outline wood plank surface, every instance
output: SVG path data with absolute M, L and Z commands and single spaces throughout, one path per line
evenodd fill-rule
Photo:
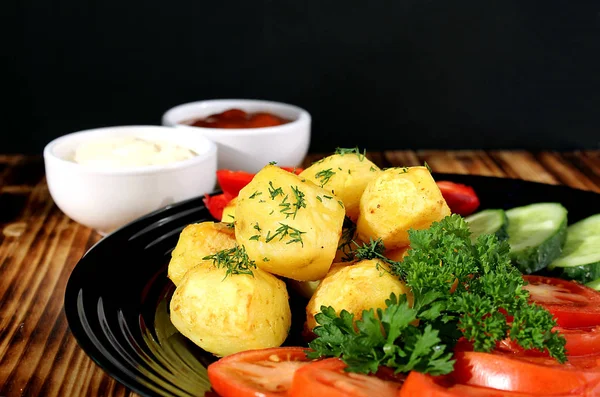
M 97 233 L 72 221 L 61 212 L 52 201 L 45 180 L 42 158 L 36 156 L 0 155 L 0 397 L 17 396 L 132 396 L 136 395 L 107 375 L 80 349 L 69 330 L 63 308 L 64 291 L 71 271 L 84 253 L 101 238 Z M 368 157 L 382 167 L 419 165 L 427 162 L 434 172 L 470 174 L 517 178 L 552 184 L 562 184 L 576 188 L 600 192 L 600 151 L 556 152 L 496 151 L 417 151 L 404 150 L 368 153 Z M 320 154 L 311 154 L 306 158 L 305 167 L 323 156 Z

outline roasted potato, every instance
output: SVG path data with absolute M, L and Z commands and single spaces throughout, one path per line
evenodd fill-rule
M 247 254 L 262 270 L 299 281 L 319 280 L 325 276 L 334 258 L 340 237 L 345 213 L 343 203 L 322 188 L 274 165 L 268 165 L 256 174 L 252 181 L 240 191 L 237 200 L 235 218 L 235 233 L 238 244 L 245 247 Z
M 345 154 L 335 154 L 327 157 L 315 163 L 303 171 L 300 175 L 301 177 L 311 181 L 332 193 L 342 201 L 346 209 L 346 215 L 354 221 L 358 219 L 360 198 L 367 184 L 379 173 L 380 169 L 357 150 L 358 151 Z
M 235 210 L 236 208 L 237 198 L 238 197 L 234 198 L 224 207 L 222 215 L 221 222 L 227 223 L 231 223 L 235 221 Z
M 181 233 L 177 244 L 171 255 L 171 259 L 168 268 L 168 276 L 177 287 L 187 271 L 192 268 L 200 264 L 210 266 L 213 261 L 204 261 L 202 258 L 222 250 L 232 248 L 236 246 L 236 242 L 233 228 L 223 223 L 205 222 L 197 224 L 191 224 L 185 227 Z
M 253 275 L 239 274 L 226 275 L 226 269 L 201 266 L 197 266 L 188 271 L 175 291 L 170 304 L 170 315 L 173 325 L 186 337 L 203 349 L 218 356 L 224 356 L 246 350 L 280 346 L 286 338 L 291 324 L 291 315 L 285 283 L 274 276 L 259 269 L 253 269 Z
M 408 229 L 427 229 L 434 221 L 438 221 L 451 214 L 450 210 L 430 173 L 426 167 L 418 167 L 391 168 L 381 172 L 368 184 L 360 200 L 360 213 L 357 224 L 358 237 L 364 241 L 381 238 L 386 248 L 390 249 L 409 245 Z
M 354 263 L 335 264 L 327 275 L 322 281 L 312 296 L 306 308 L 307 318 L 307 329 L 312 330 L 317 324 L 314 317 L 320 310 L 321 306 L 332 306 L 339 315 L 342 310 L 346 310 L 354 315 L 355 320 L 361 319 L 364 310 L 383 308 L 387 307 L 385 302 L 393 292 L 398 296 L 403 294 L 407 295 L 408 300 L 412 305 L 412 294 L 406 284 L 396 276 L 391 274 L 388 265 L 377 259 L 365 260 Z

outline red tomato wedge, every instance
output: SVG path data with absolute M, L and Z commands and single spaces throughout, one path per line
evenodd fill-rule
M 566 340 L 566 349 L 568 357 L 592 355 L 600 355 L 600 326 L 595 327 L 573 328 L 567 328 L 557 327 L 553 329 L 560 333 Z M 548 357 L 547 352 L 542 352 L 535 350 L 525 350 L 513 341 L 509 340 L 504 340 L 498 344 L 498 350 L 509 352 L 514 354 L 531 356 Z
M 559 327 L 572 328 L 591 327 L 600 325 L 600 292 L 577 283 L 556 278 L 537 276 L 525 275 L 524 278 L 529 284 L 524 287 L 530 294 L 530 300 L 542 306 L 555 316 Z
M 448 376 L 442 376 L 436 377 L 412 371 L 408 376 L 397 397 L 498 397 L 532 397 L 540 395 L 515 392 L 510 392 L 482 387 L 465 385 L 456 383 Z
M 567 355 L 571 356 L 592 355 L 600 355 L 600 326 L 591 327 L 576 329 L 569 329 L 557 327 L 556 331 L 560 332 L 566 339 L 566 347 Z
M 223 211 L 226 206 L 233 198 L 229 195 L 224 193 L 220 194 L 211 196 L 206 194 L 203 200 L 207 208 L 212 216 L 216 219 L 220 221 L 222 217 Z
M 472 214 L 480 206 L 480 201 L 473 188 L 467 185 L 446 181 L 436 181 L 437 184 L 445 200 L 453 213 L 454 213 L 464 216 Z
M 255 174 L 250 173 L 243 171 L 233 171 L 224 169 L 216 171 L 217 179 L 219 185 L 223 191 L 223 194 L 213 196 L 205 195 L 204 202 L 212 216 L 217 219 L 221 220 L 224 207 L 234 198 L 238 196 L 241 189 L 251 182 Z M 304 170 L 298 167 L 280 167 L 283 169 L 298 175 Z
M 298 347 L 284 347 L 280 348 L 274 348 L 246 351 L 224 357 L 208 366 L 208 376 L 214 390 L 222 397 L 264 397 L 274 397 L 287 396 L 295 372 L 300 368 L 306 365 L 311 361 L 306 357 L 306 348 Z
M 372 396 L 383 397 L 396 397 L 402 383 L 381 379 L 377 376 L 345 372 L 346 365 L 343 361 L 337 358 L 331 358 L 312 363 L 301 368 L 295 373 L 289 395 L 291 397 L 368 397 Z
M 232 197 L 236 197 L 241 189 L 251 182 L 254 176 L 254 174 L 243 171 L 235 171 L 227 170 L 223 169 L 216 172 L 217 180 L 220 187 L 223 191 L 225 193 Z
M 237 197 L 241 189 L 251 182 L 255 174 L 250 173 L 243 171 L 235 171 L 223 169 L 217 171 L 216 174 L 218 183 L 222 190 L 232 198 Z M 281 167 L 283 170 L 297 174 L 301 173 L 304 169 L 297 167 Z
M 551 358 L 521 356 L 499 353 L 465 352 L 456 352 L 454 357 L 456 361 L 452 377 L 455 382 L 459 384 L 490 388 L 500 390 L 545 396 L 568 395 L 586 396 L 599 395 L 600 391 L 600 356 L 571 357 L 569 362 L 561 364 Z

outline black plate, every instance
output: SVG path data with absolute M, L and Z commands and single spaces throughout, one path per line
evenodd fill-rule
M 65 293 L 65 311 L 71 331 L 85 352 L 110 375 L 139 394 L 147 396 L 199 396 L 210 389 L 205 368 L 214 358 L 194 345 L 177 332 L 170 322 L 167 309 L 174 287 L 167 277 L 167 264 L 180 232 L 187 224 L 212 219 L 199 197 L 188 201 L 164 208 L 135 221 L 104 238 L 84 255 L 71 274 Z M 436 179 L 453 181 L 473 186 L 481 199 L 482 208 L 508 208 L 543 201 L 561 202 L 568 210 L 570 223 L 600 212 L 600 195 L 570 188 L 508 179 L 450 174 L 439 174 Z M 291 300 L 294 322 L 290 343 L 297 343 L 304 314 L 303 302 L 296 297 Z

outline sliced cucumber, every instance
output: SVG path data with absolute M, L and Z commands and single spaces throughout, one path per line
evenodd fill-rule
M 548 266 L 548 270 L 556 270 L 563 277 L 576 280 L 585 283 L 593 280 L 600 279 L 600 214 L 596 214 L 580 221 L 572 225 L 567 228 L 567 238 L 561 255 Z
M 506 212 L 509 222 L 508 227 L 509 243 L 511 247 L 510 255 L 513 262 L 523 273 L 529 274 L 540 270 L 546 267 L 560 255 L 566 238 L 567 220 L 567 211 L 560 203 L 538 203 L 511 209 Z
M 585 284 L 587 286 L 595 290 L 600 291 L 600 278 L 599 278 Z
M 505 212 L 501 209 L 487 209 L 479 212 L 465 218 L 471 231 L 471 238 L 474 242 L 479 236 L 486 234 L 494 234 L 501 240 L 506 240 L 508 237 L 507 231 L 508 225 L 508 219 Z

